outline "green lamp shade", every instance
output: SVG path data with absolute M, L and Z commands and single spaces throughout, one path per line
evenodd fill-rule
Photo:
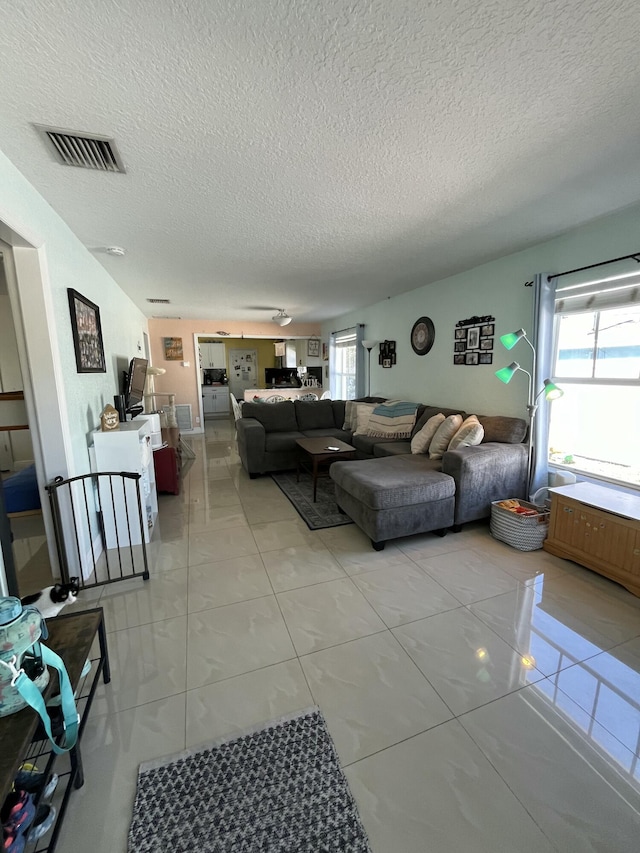
M 506 349 L 510 350 L 517 344 L 520 339 L 526 335 L 524 329 L 519 329 L 518 331 L 506 334 L 501 336 L 500 340 Z
M 545 396 L 547 400 L 554 400 L 559 398 L 564 395 L 564 391 L 549 380 L 549 379 L 545 379 L 544 384 L 544 388 Z
M 503 368 L 495 372 L 495 374 L 499 380 L 506 384 L 508 384 L 517 370 L 520 369 L 518 363 L 513 362 L 508 366 Z

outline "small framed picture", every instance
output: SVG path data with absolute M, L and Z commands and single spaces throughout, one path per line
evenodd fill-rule
M 391 358 L 384 358 L 382 362 L 382 367 L 385 368 L 391 368 L 392 365 Z
M 476 326 L 468 329 L 467 332 L 467 349 L 479 349 L 480 328 Z
M 465 363 L 465 358 L 464 354 L 454 354 L 453 361 L 454 365 L 464 365 Z
M 183 360 L 183 343 L 181 337 L 164 337 L 164 346 L 165 360 L 174 360 L 179 361 Z
M 71 320 L 71 325 L 75 351 L 76 367 L 78 373 L 101 373 L 106 372 L 106 367 L 100 317 L 100 312 L 98 306 L 73 289 L 67 288 Z
M 316 338 L 312 338 L 308 339 L 307 346 L 307 355 L 310 357 L 320 357 L 320 340 Z
M 479 362 L 479 354 L 476 350 L 472 352 L 465 352 L 465 365 L 477 365 Z
M 481 327 L 481 334 L 483 337 L 492 336 L 494 335 L 494 324 L 488 324 Z
M 464 352 L 466 349 L 466 342 L 464 341 L 455 341 L 454 344 L 454 352 Z
M 479 364 L 492 364 L 492 360 L 493 354 L 490 352 L 480 352 L 479 357 Z
M 480 350 L 493 350 L 493 338 L 480 338 Z
M 460 339 L 466 339 L 467 335 L 467 330 L 465 329 L 457 328 L 455 331 L 455 339 L 459 340 Z

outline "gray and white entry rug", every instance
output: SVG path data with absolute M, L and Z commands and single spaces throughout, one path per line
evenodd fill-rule
M 140 765 L 134 812 L 129 834 L 129 853 L 292 853 L 371 853 L 368 841 L 320 709 L 313 708 L 268 724 L 257 730 Z

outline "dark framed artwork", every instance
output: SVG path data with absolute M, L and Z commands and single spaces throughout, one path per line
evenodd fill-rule
M 477 365 L 479 362 L 479 355 L 478 351 L 467 351 L 465 354 L 465 365 Z
M 492 324 L 482 325 L 480 334 L 484 337 L 490 337 L 494 335 L 494 325 Z
M 454 352 L 458 353 L 460 352 L 464 352 L 466 349 L 466 342 L 464 341 L 454 341 Z
M 479 364 L 492 364 L 493 352 L 480 352 L 479 357 Z
M 320 357 L 320 339 L 310 338 L 312 339 L 308 339 L 307 346 L 307 357 Z
M 465 355 L 462 353 L 455 353 L 453 359 L 453 363 L 457 365 L 464 365 L 465 363 Z
M 480 338 L 480 350 L 493 350 L 493 338 Z
M 396 364 L 396 340 L 385 340 L 379 344 L 379 364 L 383 367 L 391 367 Z
M 479 348 L 479 327 L 475 326 L 467 329 L 467 349 L 475 349 Z
M 106 372 L 106 367 L 100 317 L 100 312 L 98 306 L 73 289 L 67 288 L 77 372 L 82 373 L 101 373 Z

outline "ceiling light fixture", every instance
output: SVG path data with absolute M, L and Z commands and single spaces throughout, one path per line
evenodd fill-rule
M 106 252 L 111 255 L 121 257 L 125 255 L 127 251 L 123 247 L 117 246 L 110 246 L 106 248 Z
M 282 327 L 292 322 L 292 317 L 288 316 L 284 309 L 279 309 L 277 314 L 272 317 L 273 322 L 277 324 Z

